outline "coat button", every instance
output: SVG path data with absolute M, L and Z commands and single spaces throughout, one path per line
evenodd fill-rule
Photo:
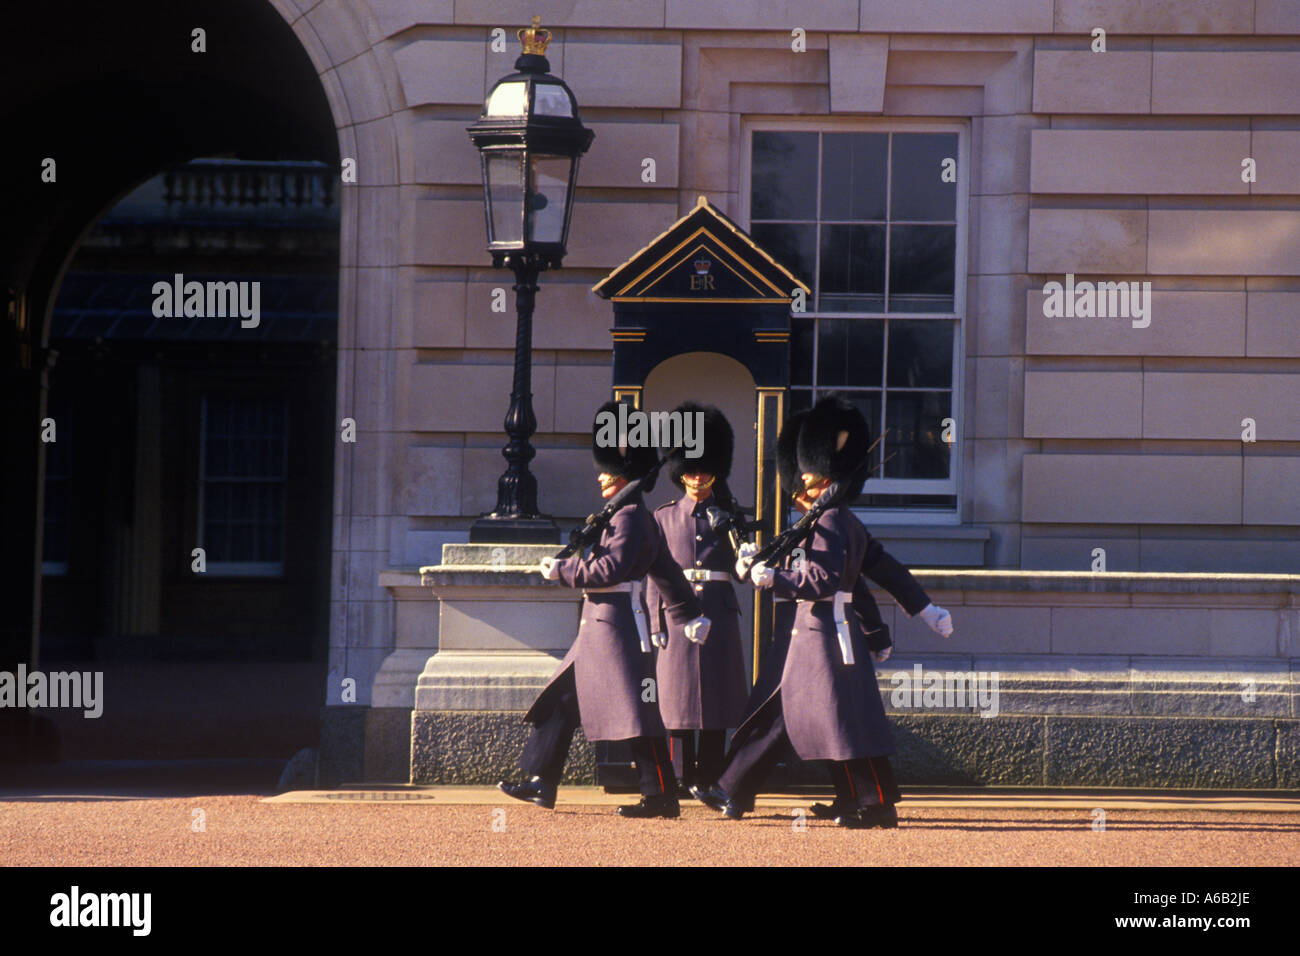
M 702 584 L 696 584 L 694 588 L 695 592 L 702 592 L 703 588 Z
M 701 541 L 703 540 L 703 536 L 698 534 L 696 536 L 696 541 Z
M 798 632 L 797 629 L 792 629 L 791 634 L 792 636 L 797 635 Z
M 695 564 L 697 568 L 702 567 L 702 560 L 696 560 Z

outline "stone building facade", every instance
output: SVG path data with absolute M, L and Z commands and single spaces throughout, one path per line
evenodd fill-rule
M 1023 701 L 1040 701 L 1061 674 L 1085 672 L 1080 709 L 1026 702 L 1027 754 L 1061 731 L 1048 714 L 1122 714 L 1137 722 L 1182 715 L 1171 740 L 1197 736 L 1241 678 L 1266 688 L 1267 709 L 1239 711 L 1261 755 L 1243 786 L 1296 786 L 1273 753 L 1296 753 L 1300 537 L 1300 6 L 1287 0 L 640 0 L 270 0 L 313 61 L 336 123 L 340 157 L 356 160 L 356 182 L 342 186 L 337 419 L 353 418 L 358 440 L 336 448 L 324 778 L 402 778 L 418 677 L 439 647 L 439 601 L 421 577 L 494 501 L 516 330 L 507 273 L 489 268 L 479 162 L 465 131 L 518 52 L 513 32 L 537 14 L 554 35 L 547 57 L 575 94 L 595 140 L 582 165 L 565 268 L 543 275 L 534 332 L 535 463 L 543 509 L 570 525 L 591 509 L 588 421 L 610 390 L 611 310 L 590 289 L 705 196 L 816 288 L 806 313 L 795 316 L 793 391 L 849 386 L 901 443 L 863 517 L 901 559 L 936 572 L 925 581 L 953 611 L 958 633 L 946 644 L 896 615 L 901 654 L 975 667 L 988 654 L 1022 676 Z M 1047 314 L 1045 288 L 1131 282 L 1146 317 Z M 1139 686 L 1155 694 L 1195 686 L 1183 711 L 1131 703 Z M 1015 769 L 971 779 L 1024 780 Z M 1099 297 L 1115 310 L 1118 285 Z

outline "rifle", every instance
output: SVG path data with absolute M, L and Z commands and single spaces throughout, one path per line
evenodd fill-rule
M 811 535 L 813 527 L 817 521 L 827 510 L 840 504 L 847 490 L 864 470 L 872 471 L 871 460 L 876 448 L 884 438 L 886 433 L 882 433 L 868 448 L 863 459 L 848 478 L 833 483 L 821 494 L 813 505 L 794 525 L 777 535 L 751 558 L 750 566 L 761 561 L 771 566 L 780 561 Z
M 794 525 L 777 535 L 767 544 L 751 557 L 750 566 L 761 561 L 771 566 L 779 562 L 812 533 L 813 527 L 822 515 L 831 508 L 839 504 L 850 481 L 842 480 L 831 484 L 818 498 L 811 508 Z
M 603 531 L 617 511 L 621 509 L 634 496 L 639 493 L 644 482 L 648 479 L 652 480 L 667 461 L 666 457 L 659 460 L 642 476 L 627 483 L 622 489 L 609 499 L 599 512 L 589 515 L 584 526 L 570 532 L 570 542 L 555 556 L 555 560 L 562 560 L 582 551 L 598 541 Z
M 762 529 L 764 522 L 743 520 L 747 512 L 739 504 L 723 482 L 719 482 L 714 494 L 717 504 L 709 506 L 705 511 L 711 529 L 715 532 L 726 534 L 732 547 L 734 554 L 739 555 L 742 544 L 753 542 L 753 531 Z

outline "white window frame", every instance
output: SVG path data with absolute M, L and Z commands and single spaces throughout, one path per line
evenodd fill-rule
M 281 540 L 281 550 L 282 560 L 278 562 L 251 562 L 205 561 L 206 573 L 214 577 L 247 577 L 278 578 L 284 576 L 285 569 L 283 558 L 286 549 L 288 493 L 289 401 L 282 396 L 274 396 L 282 405 L 284 420 L 283 426 L 285 438 L 281 466 L 282 503 Z M 208 400 L 213 395 L 205 392 L 200 398 L 200 414 L 197 531 L 196 539 L 206 552 L 205 534 L 205 495 L 208 479 L 206 475 L 206 452 Z
M 754 117 L 743 119 L 741 127 L 742 157 L 740 183 L 741 223 L 747 231 L 752 231 L 751 200 L 753 137 L 755 131 L 840 133 L 954 133 L 958 136 L 957 193 L 955 201 L 956 241 L 954 268 L 954 308 L 952 313 L 920 312 L 884 313 L 870 318 L 892 320 L 931 319 L 955 321 L 953 353 L 951 413 L 957 430 L 950 454 L 950 477 L 946 479 L 869 478 L 863 494 L 953 495 L 955 502 L 954 509 L 856 508 L 854 512 L 876 524 L 956 525 L 961 523 L 962 500 L 962 440 L 964 436 L 964 378 L 968 275 L 970 134 L 969 121 L 935 121 L 906 118 Z M 843 312 L 825 313 L 808 311 L 801 318 L 834 319 L 863 317 L 862 313 Z M 818 341 L 814 336 L 814 377 Z M 821 192 L 818 188 L 818 223 L 820 219 Z

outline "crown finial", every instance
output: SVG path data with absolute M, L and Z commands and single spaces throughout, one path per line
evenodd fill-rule
M 517 35 L 522 45 L 523 53 L 544 56 L 551 37 L 550 31 L 540 27 L 540 16 L 533 16 L 530 28 L 518 30 Z

